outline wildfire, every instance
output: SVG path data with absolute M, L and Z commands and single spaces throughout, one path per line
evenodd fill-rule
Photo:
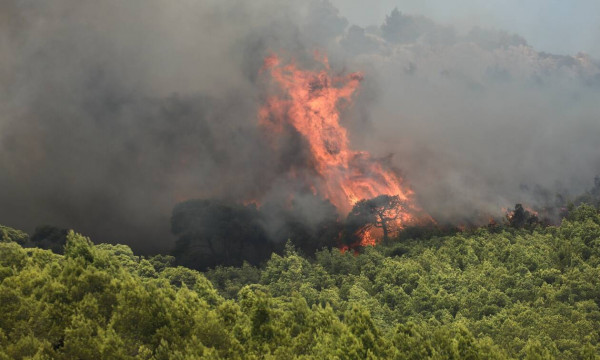
M 286 125 L 291 126 L 307 140 L 312 158 L 314 170 L 318 176 L 309 186 L 333 204 L 342 215 L 347 215 L 355 203 L 362 199 L 369 199 L 381 195 L 395 195 L 415 209 L 411 199 L 412 191 L 403 185 L 401 177 L 394 171 L 364 151 L 354 151 L 350 147 L 347 129 L 340 125 L 340 107 L 350 105 L 363 77 L 359 72 L 341 76 L 332 76 L 327 58 L 317 56 L 317 60 L 322 64 L 322 71 L 312 71 L 299 69 L 294 63 L 282 64 L 279 58 L 274 55 L 266 58 L 261 72 L 268 72 L 280 91 L 275 95 L 271 95 L 259 111 L 259 123 L 272 134 L 280 133 Z M 399 229 L 404 223 L 413 219 L 413 214 L 407 210 L 399 216 L 396 224 Z M 367 232 L 362 237 L 361 245 L 375 245 L 375 233 Z

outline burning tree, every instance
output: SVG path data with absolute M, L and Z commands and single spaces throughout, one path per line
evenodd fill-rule
M 509 226 L 516 228 L 529 228 L 534 227 L 540 223 L 536 211 L 526 209 L 522 204 L 516 204 L 515 209 L 507 214 L 507 218 Z
M 261 72 L 267 72 L 278 89 L 270 94 L 259 112 L 259 122 L 272 141 L 273 151 L 281 151 L 280 144 L 285 142 L 275 140 L 291 128 L 305 140 L 309 156 L 303 167 L 316 176 L 307 177 L 307 187 L 334 205 L 340 215 L 344 216 L 349 213 L 350 227 L 355 226 L 358 232 L 353 232 L 353 237 L 360 236 L 360 245 L 375 244 L 375 234 L 367 230 L 373 227 L 383 229 L 383 241 L 388 241 L 389 233 L 393 226 L 413 221 L 419 210 L 413 200 L 413 192 L 404 182 L 402 178 L 389 164 L 374 157 L 368 151 L 357 151 L 351 147 L 348 131 L 341 123 L 340 108 L 351 106 L 353 98 L 362 80 L 362 73 L 333 74 L 326 57 L 316 54 L 316 60 L 322 64 L 322 70 L 314 71 L 299 69 L 294 62 L 287 64 L 274 55 L 266 58 Z M 290 179 L 298 181 L 298 170 L 289 172 Z M 303 164 L 297 164 L 300 169 Z
M 406 211 L 406 203 L 397 195 L 381 195 L 371 199 L 364 199 L 357 202 L 349 214 L 347 219 L 346 232 L 346 242 L 353 243 L 355 237 L 362 239 L 373 227 L 382 229 L 383 235 L 383 241 L 388 242 L 390 233 L 394 231 L 398 226 L 402 216 Z

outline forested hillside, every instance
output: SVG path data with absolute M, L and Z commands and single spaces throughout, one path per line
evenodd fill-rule
M 23 232 L 0 226 L 0 359 L 217 359 L 221 358 L 266 359 L 592 359 L 600 357 L 600 216 L 595 208 L 584 205 L 571 213 L 558 227 L 534 226 L 526 230 L 507 226 L 486 227 L 446 236 L 421 236 L 392 240 L 388 246 L 367 247 L 357 254 L 324 249 L 311 257 L 302 256 L 290 242 L 282 255 L 273 254 L 263 266 L 219 267 L 203 273 L 175 266 L 171 256 L 139 257 L 124 245 L 92 244 L 87 238 L 70 231 L 63 256 L 43 249 L 22 247 L 28 237 Z

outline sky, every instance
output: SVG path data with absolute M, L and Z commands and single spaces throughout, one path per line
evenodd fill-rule
M 509 31 L 523 36 L 536 50 L 563 55 L 581 52 L 587 53 L 596 58 L 600 58 L 600 0 L 575 0 L 571 1 L 555 0 L 460 0 L 453 1 L 440 0 L 330 0 L 350 22 L 363 26 L 378 25 L 384 21 L 386 15 L 395 7 L 403 13 L 427 16 L 438 22 L 452 25 L 466 32 L 473 26 L 477 26 Z

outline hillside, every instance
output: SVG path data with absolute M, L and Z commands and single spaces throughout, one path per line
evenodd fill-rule
M 21 247 L 27 234 L 0 226 L 0 359 L 214 359 L 225 358 L 262 359 L 427 359 L 592 359 L 600 357 L 600 216 L 595 208 L 582 205 L 557 227 L 538 227 L 527 230 L 505 227 L 481 228 L 448 236 L 398 240 L 387 246 L 367 247 L 361 254 L 343 253 L 336 249 L 319 251 L 314 258 L 303 257 L 289 243 L 283 255 L 274 254 L 263 266 L 219 267 L 202 273 L 182 267 L 173 267 L 172 256 L 138 257 L 125 245 L 92 244 L 87 238 L 70 231 L 63 256 L 42 249 Z

